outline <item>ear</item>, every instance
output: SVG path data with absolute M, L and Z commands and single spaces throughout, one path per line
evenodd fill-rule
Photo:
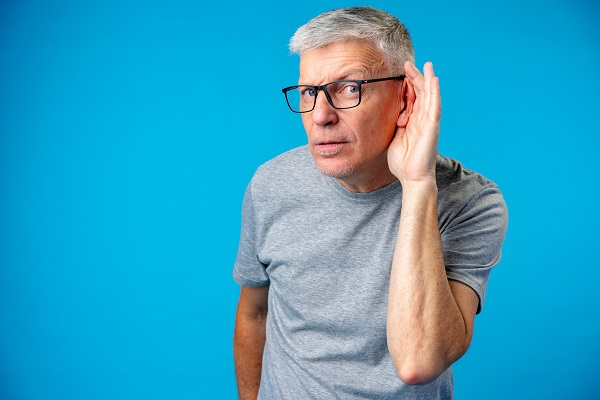
M 405 127 L 409 120 L 413 110 L 414 103 L 416 99 L 415 91 L 413 86 L 411 82 L 406 78 L 405 78 L 403 82 L 401 91 L 400 108 L 400 113 L 397 122 L 397 127 Z

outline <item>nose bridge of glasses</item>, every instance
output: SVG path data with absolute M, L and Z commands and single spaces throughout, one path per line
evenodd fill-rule
M 328 102 L 331 107 L 335 108 L 334 102 L 329 91 L 328 92 L 328 87 L 331 87 L 331 83 L 327 84 L 325 84 L 320 86 L 316 86 L 317 90 L 316 94 L 318 95 L 318 92 L 321 91 L 324 93 L 325 100 Z M 315 105 L 316 107 L 316 102 L 318 102 L 318 96 L 316 96 L 315 101 Z

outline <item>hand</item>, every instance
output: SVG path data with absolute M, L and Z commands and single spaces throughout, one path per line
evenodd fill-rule
M 441 101 L 439 83 L 439 78 L 434 75 L 432 62 L 427 62 L 424 66 L 424 77 L 413 64 L 407 61 L 405 65 L 406 75 L 406 81 L 403 87 L 406 92 L 403 97 L 406 107 L 399 118 L 395 136 L 388 150 L 388 164 L 391 172 L 399 179 L 403 186 L 415 182 L 435 182 L 435 171 L 441 113 Z

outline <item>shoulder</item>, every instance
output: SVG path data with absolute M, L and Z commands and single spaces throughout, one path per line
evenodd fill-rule
M 450 218 L 459 214 L 468 214 L 468 210 L 475 212 L 482 213 L 486 211 L 493 210 L 495 215 L 501 220 L 505 220 L 507 212 L 505 203 L 500 190 L 494 182 L 475 171 L 466 168 L 458 161 L 438 154 L 436 171 L 439 194 L 438 203 L 440 208 L 439 213 L 441 219 Z
M 491 189 L 499 192 L 498 186 L 492 181 L 475 171 L 465 168 L 462 163 L 454 159 L 446 157 L 438 154 L 436 162 L 436 173 L 438 189 L 442 198 L 449 200 L 463 200 L 467 197 L 485 189 Z
M 477 172 L 464 167 L 462 163 L 454 159 L 438 154 L 436 161 L 436 173 L 439 189 L 446 189 L 458 184 L 471 186 L 475 189 L 482 186 L 491 185 L 496 186 L 493 182 Z
M 263 164 L 258 168 L 257 173 L 290 173 L 299 169 L 303 170 L 311 167 L 315 164 L 307 145 L 305 145 L 287 151 L 268 161 Z
M 254 175 L 251 182 L 252 187 L 263 189 L 304 181 L 313 177 L 317 171 L 314 161 L 307 145 L 305 145 L 285 152 L 259 166 Z
M 288 151 L 266 162 L 258 167 L 251 180 L 249 187 L 255 201 L 259 198 L 265 201 L 271 201 L 285 197 L 295 197 L 302 196 L 316 190 L 321 178 L 307 145 L 305 145 Z

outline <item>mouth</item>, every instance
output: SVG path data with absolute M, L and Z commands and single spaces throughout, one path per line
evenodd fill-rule
M 339 142 L 333 141 L 325 141 L 318 143 L 314 146 L 315 150 L 319 155 L 324 156 L 332 156 L 337 154 L 341 152 L 343 148 L 348 142 L 340 141 Z

